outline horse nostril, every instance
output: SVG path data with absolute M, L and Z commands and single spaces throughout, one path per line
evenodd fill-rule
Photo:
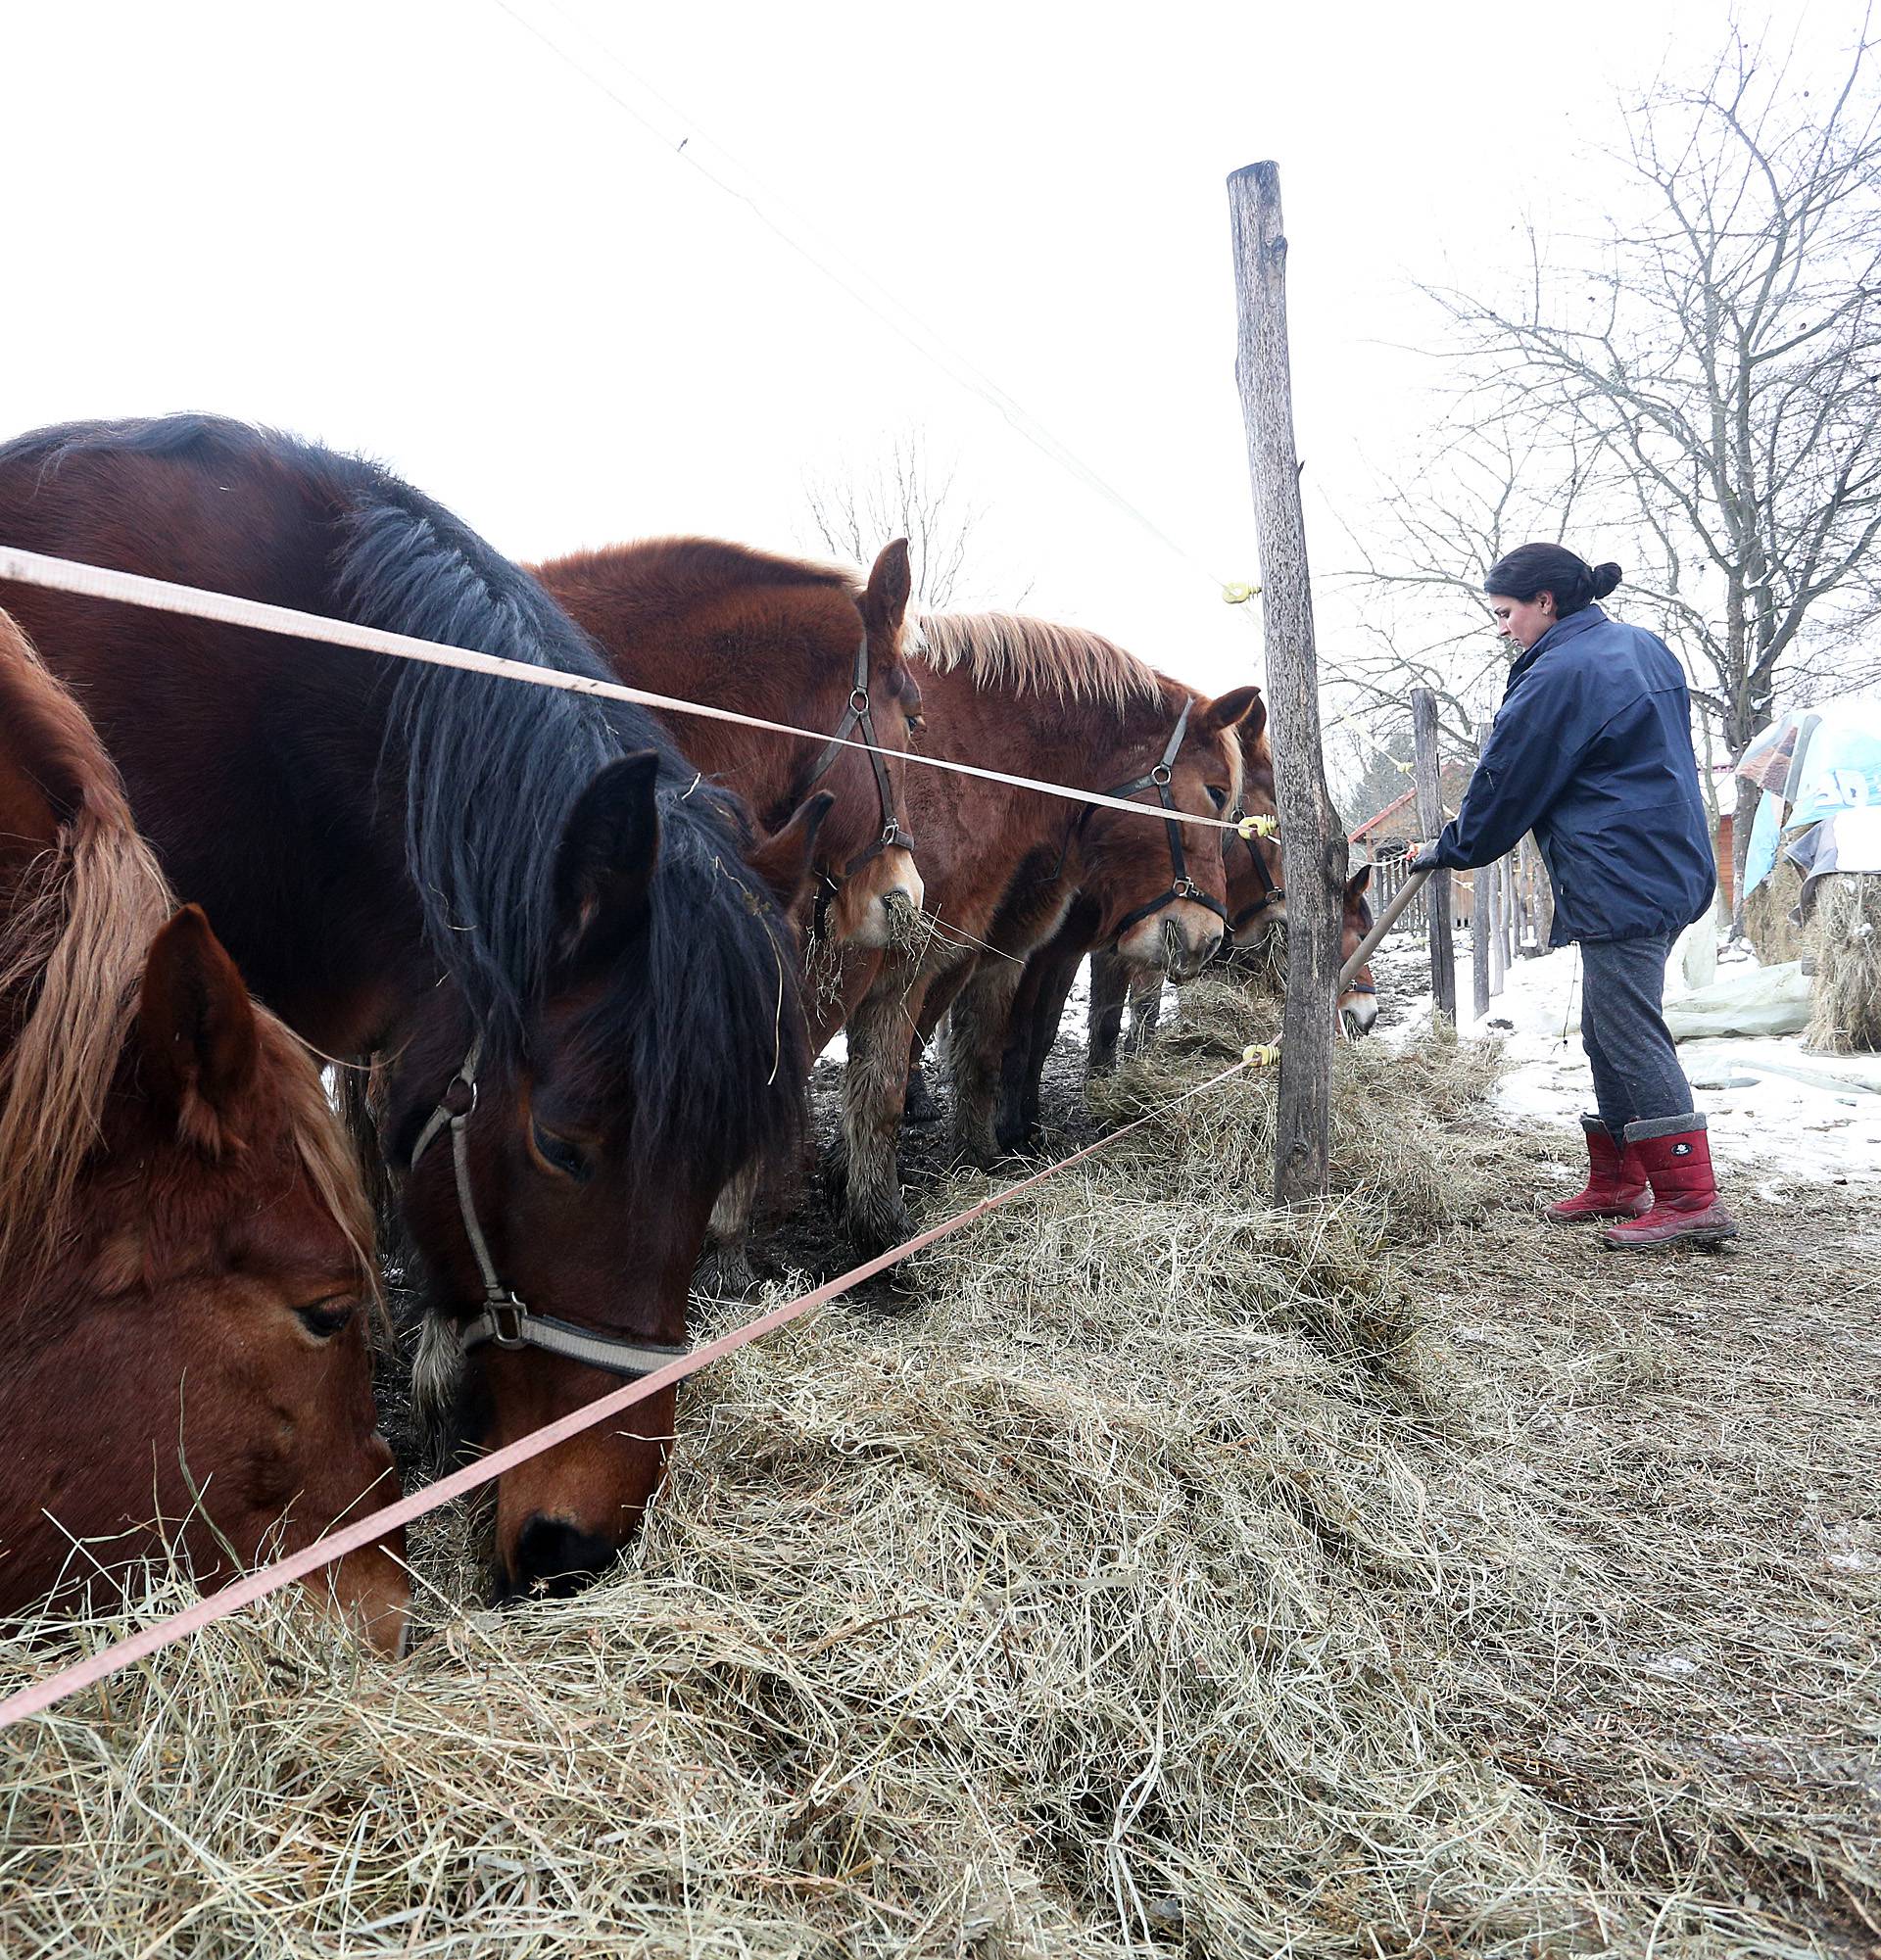
M 527 1519 L 518 1538 L 515 1558 L 515 1577 L 502 1588 L 505 1601 L 534 1594 L 562 1599 L 574 1595 L 610 1567 L 618 1554 L 617 1546 L 569 1522 L 538 1513 Z

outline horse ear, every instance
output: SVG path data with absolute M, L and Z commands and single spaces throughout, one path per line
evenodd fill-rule
M 1258 742 L 1266 731 L 1269 717 L 1269 710 L 1259 686 L 1252 689 L 1253 701 L 1238 725 L 1243 747 Z
M 1203 733 L 1217 733 L 1239 725 L 1261 698 L 1258 687 L 1248 686 L 1231 691 L 1204 703 L 1193 719 Z
M 869 626 L 896 632 L 902 623 L 911 598 L 912 588 L 908 541 L 904 538 L 892 541 L 879 554 L 870 573 L 862 604 L 863 617 Z
M 584 968 L 609 963 L 644 919 L 651 878 L 659 851 L 660 830 L 655 795 L 659 756 L 648 749 L 610 763 L 586 786 L 570 814 L 557 850 L 554 878 L 554 898 L 566 958 Z
M 746 862 L 762 879 L 786 914 L 792 914 L 809 890 L 817 834 L 836 797 L 831 791 L 819 791 L 797 807 L 789 821 L 748 854 Z
M 138 1028 L 143 1050 L 143 1080 L 170 1108 L 184 1139 L 214 1154 L 223 1147 L 226 1125 L 252 1088 L 258 1069 L 259 1043 L 254 1006 L 237 970 L 198 906 L 184 905 L 152 940 L 141 984 Z
M 1364 895 L 1369 886 L 1372 875 L 1373 866 L 1368 863 L 1348 878 L 1345 887 L 1345 899 L 1348 904 L 1355 902 Z

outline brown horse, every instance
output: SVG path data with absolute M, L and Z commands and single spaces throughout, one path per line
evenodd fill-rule
M 138 822 L 182 896 L 203 902 L 245 979 L 301 1034 L 331 1055 L 385 1054 L 385 1145 L 430 1285 L 421 1376 L 435 1387 L 465 1360 L 462 1416 L 474 1439 L 502 1445 L 658 1363 L 685 1342 L 688 1281 L 719 1188 L 750 1160 L 791 1145 L 800 1126 L 806 1064 L 789 908 L 804 888 L 813 825 L 798 820 L 758 850 L 742 804 L 699 775 L 645 712 L 600 699 L 16 587 L 13 602 L 51 665 L 77 692 L 123 775 Z M 587 640 L 543 590 L 444 509 L 378 466 L 231 422 L 196 416 L 51 429 L 0 447 L 0 537 L 17 546 L 327 614 L 598 680 L 612 678 Z M 671 1393 L 502 1479 L 496 1544 L 506 1588 L 572 1585 L 610 1562 L 657 1481 L 671 1425 Z
M 208 1586 L 271 1550 L 303 1547 L 336 1521 L 398 1497 L 390 1451 L 375 1432 L 364 1320 L 373 1292 L 369 1217 L 343 1134 L 305 1048 L 255 1003 L 198 909 L 179 910 L 132 825 L 118 778 L 84 716 L 0 612 L 0 1423 L 7 1458 L 0 1484 L 0 1612 L 174 1546 Z M 398 1648 L 409 1603 L 401 1532 L 340 1560 L 332 1581 L 342 1607 L 383 1648 Z
M 1277 834 L 1244 838 L 1237 835 L 1225 840 L 1230 914 L 1227 952 L 1263 950 L 1285 925 L 1286 909 L 1280 843 Z M 1273 819 L 1278 813 L 1274 769 L 1266 704 L 1263 699 L 1240 725 L 1244 774 L 1240 815 Z
M 1231 806 L 1240 789 L 1239 748 L 1230 732 L 1252 704 L 1252 689 L 1206 700 L 1097 635 L 1009 614 L 932 615 L 922 620 L 917 671 L 930 728 L 926 750 L 1016 774 L 1136 796 L 1154 816 L 1139 817 L 939 771 L 911 770 L 908 790 L 934 927 L 926 944 L 911 954 L 888 954 L 850 1019 L 845 1129 L 849 1224 L 860 1246 L 887 1245 L 908 1228 L 894 1163 L 912 1038 L 950 1006 L 955 1151 L 984 1165 L 999 1155 L 993 1123 L 1004 1034 L 1027 955 L 1053 934 L 1080 894 L 1129 962 L 1184 976 L 1200 969 L 1220 945 L 1226 893 L 1219 830 L 1164 824 L 1149 780 L 1167 758 L 1169 795 L 1178 811 L 1215 817 Z
M 1341 926 L 1341 966 L 1352 958 L 1375 923 L 1368 895 L 1372 867 L 1368 864 L 1349 876 L 1345 885 Z M 1375 977 L 1369 963 L 1359 969 L 1350 984 L 1339 995 L 1336 1008 L 1342 1028 L 1351 1035 L 1368 1034 L 1377 1022 L 1378 1010 Z
M 1006 1149 L 1028 1148 L 1038 1142 L 1040 1090 L 1044 1065 L 1055 1040 L 1080 962 L 1090 955 L 1088 1074 L 1101 1076 L 1114 1071 L 1126 1004 L 1133 1010 L 1129 1053 L 1141 1046 L 1158 1022 L 1164 974 L 1133 965 L 1104 945 L 1089 907 L 1076 904 L 1053 940 L 1031 957 L 1016 999 L 1006 1044 L 999 1137 Z M 1223 834 L 1228 919 L 1222 953 L 1229 958 L 1239 945 L 1262 943 L 1274 926 L 1285 923 L 1278 838 Z M 1274 815 L 1275 789 L 1266 702 L 1256 687 L 1250 707 L 1235 729 L 1241 749 L 1242 784 L 1232 817 Z
M 597 644 L 616 674 L 629 685 L 768 719 L 836 732 L 903 753 L 922 706 L 900 645 L 911 586 L 906 541 L 885 547 L 865 582 L 844 570 L 708 538 L 653 539 L 573 554 L 534 568 L 536 577 Z M 739 791 L 767 830 L 781 826 L 817 789 L 835 796 L 816 836 L 819 939 L 835 947 L 881 948 L 922 904 L 923 888 L 911 850 L 899 762 L 875 763 L 856 748 L 824 748 L 740 725 L 695 716 L 659 715 L 699 769 Z

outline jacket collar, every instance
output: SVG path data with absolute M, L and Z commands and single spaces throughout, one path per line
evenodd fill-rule
M 1513 663 L 1505 694 L 1530 672 L 1543 653 L 1576 637 L 1581 633 L 1607 621 L 1608 616 L 1597 602 L 1590 603 L 1555 623 Z

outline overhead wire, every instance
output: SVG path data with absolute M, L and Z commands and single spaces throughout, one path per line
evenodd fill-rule
M 727 180 L 695 151 L 696 137 L 755 182 L 759 173 L 702 128 L 695 118 L 654 89 L 592 32 L 550 0 L 545 1 L 569 32 L 579 35 L 636 88 L 687 126 L 678 142 L 623 91 L 542 25 L 515 0 L 492 0 L 492 4 L 721 193 L 744 206 L 770 232 L 872 316 L 956 383 L 985 402 L 1024 440 L 1133 523 L 1208 583 L 1217 596 L 1237 608 L 1248 603 L 1260 589 L 1243 582 L 1223 579 L 1079 454 L 984 369 L 926 323 L 920 314 L 875 276 L 851 262 L 843 269 L 785 225 L 773 212 L 781 212 L 814 235 L 829 254 L 842 251 L 821 226 L 766 186 L 763 198 Z

